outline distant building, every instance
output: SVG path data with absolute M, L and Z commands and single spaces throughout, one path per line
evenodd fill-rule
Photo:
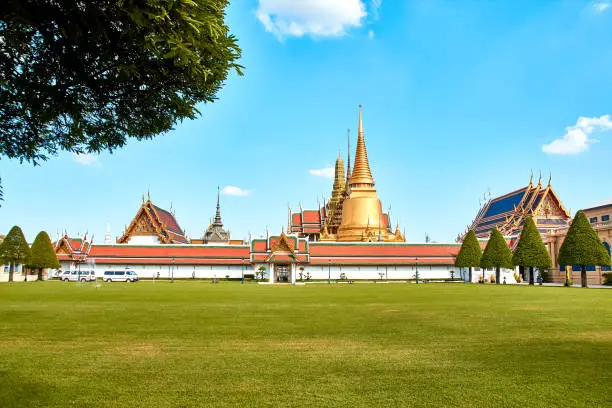
M 263 270 L 268 281 L 294 283 L 300 280 L 315 280 L 446 279 L 460 276 L 453 263 L 460 246 L 456 244 L 408 244 L 398 226 L 392 232 L 388 214 L 384 213 L 375 186 L 367 156 L 361 106 L 359 112 L 357 148 L 352 172 L 349 163 L 346 176 L 342 159 L 336 161 L 335 176 L 330 200 L 317 210 L 302 210 L 298 213 L 289 213 L 288 232 L 246 242 L 230 240 L 230 234 L 223 227 L 218 194 L 216 214 L 201 239 L 189 240 L 172 213 L 154 205 L 149 196 L 142 204 L 132 221 L 115 244 L 103 244 L 74 240 L 66 236 L 57 241 L 56 249 L 63 268 L 94 268 L 100 277 L 104 270 L 132 268 L 142 277 L 181 278 L 239 278 L 246 274 L 252 275 Z

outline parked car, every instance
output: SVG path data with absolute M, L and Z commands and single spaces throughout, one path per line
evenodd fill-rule
M 69 271 L 71 270 L 62 272 L 59 276 L 59 279 L 66 282 L 71 281 L 82 281 L 80 282 L 95 281 L 96 279 L 96 275 L 94 270 L 75 270 Z
M 131 282 L 135 282 L 139 280 L 139 278 L 136 272 L 132 270 L 116 270 L 112 271 L 105 271 L 103 275 L 103 281 L 108 282 L 116 281 Z

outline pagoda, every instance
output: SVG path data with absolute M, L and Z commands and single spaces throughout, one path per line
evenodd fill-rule
M 222 221 L 221 217 L 220 204 L 220 200 L 219 187 L 218 189 L 216 211 L 214 219 L 205 232 L 203 236 L 202 240 L 204 244 L 215 243 L 228 243 L 230 240 L 230 236 L 229 232 L 225 230 Z
M 337 241 L 346 242 L 364 241 L 369 242 L 405 242 L 404 237 L 397 227 L 396 233 L 392 233 L 387 222 L 385 222 L 385 215 L 382 210 L 382 206 L 377 194 L 368 159 L 364 135 L 362 112 L 362 105 L 359 106 L 358 132 L 357 144 L 353 169 L 348 186 L 348 195 L 343 203 L 342 220 L 337 232 Z
M 346 175 L 344 171 L 344 162 L 340 156 L 336 159 L 333 185 L 330 200 L 317 210 L 304 210 L 300 208 L 300 213 L 293 213 L 289 210 L 289 232 L 312 241 L 376 242 L 406 242 L 397 225 L 394 233 L 390 226 L 389 214 L 383 213 L 381 203 L 377 195 L 367 156 L 362 119 L 362 108 L 360 104 L 359 108 L 358 131 L 358 138 L 354 163 L 352 173 L 350 165 L 350 152 L 348 159 Z

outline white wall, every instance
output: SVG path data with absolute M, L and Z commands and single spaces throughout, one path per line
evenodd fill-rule
M 112 264 L 98 264 L 94 265 L 82 264 L 79 270 L 87 270 L 94 269 L 98 278 L 101 278 L 105 270 L 124 270 L 128 267 L 136 272 L 141 279 L 151 279 L 155 277 L 162 279 L 169 279 L 173 277 L 176 279 L 186 279 L 195 277 L 197 279 L 208 279 L 213 278 L 224 279 L 227 275 L 231 278 L 241 278 L 244 270 L 244 274 L 255 274 L 252 266 L 244 264 L 244 268 L 240 265 L 176 265 L 172 266 L 168 265 L 140 265 Z M 62 262 L 62 270 L 71 270 L 69 262 Z
M 500 283 L 503 283 L 505 277 L 507 284 L 513 284 L 517 283 L 514 274 L 518 274 L 518 268 L 514 269 L 506 269 L 502 268 L 500 271 Z M 472 283 L 478 283 L 480 278 L 483 274 L 483 268 L 472 268 Z M 467 282 L 469 279 L 469 268 L 457 268 L 458 272 L 456 276 Z M 490 281 L 491 274 L 495 277 L 495 269 L 484 270 L 484 275 L 486 279 Z
M 155 235 L 135 235 L 130 237 L 128 244 L 137 245 L 150 245 L 159 244 L 159 238 Z
M 450 266 L 430 266 L 422 265 L 417 268 L 413 265 L 395 265 L 387 266 L 383 265 L 375 266 L 360 266 L 320 265 L 316 266 L 310 265 L 304 265 L 303 275 L 310 273 L 311 279 L 320 280 L 327 280 L 329 275 L 332 280 L 336 280 L 340 279 L 340 275 L 344 273 L 347 280 L 380 280 L 382 275 L 382 279 L 397 280 L 415 279 L 418 268 L 419 279 L 426 279 L 430 280 L 443 279 L 450 279 L 450 272 L 452 269 L 455 273 L 455 278 L 459 278 L 458 269 Z M 300 270 L 298 267 L 297 271 L 299 274 Z

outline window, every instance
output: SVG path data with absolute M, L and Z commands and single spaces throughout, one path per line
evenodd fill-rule
M 610 219 L 610 215 L 604 215 L 601 217 L 601 221 L 604 222 L 609 221 Z
M 591 217 L 590 219 L 589 217 L 589 222 L 592 223 L 597 223 L 598 218 L 596 217 Z

